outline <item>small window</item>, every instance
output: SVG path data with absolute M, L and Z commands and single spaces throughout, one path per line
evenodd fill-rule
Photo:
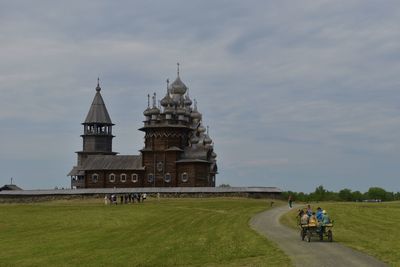
M 132 173 L 131 179 L 132 177 L 132 182 L 135 183 L 139 182 L 138 181 L 138 174 L 134 173 L 133 175 Z
M 149 175 L 148 173 L 148 182 L 151 183 L 154 181 L 154 174 L 150 173 Z
M 124 183 L 126 182 L 126 174 L 124 173 L 120 175 L 120 181 Z
M 93 183 L 97 183 L 99 178 L 99 175 L 97 174 L 93 174 L 92 177 L 92 181 Z
M 115 173 L 114 175 L 113 173 L 109 175 L 109 181 L 113 183 L 115 182 L 115 176 L 116 178 Z
M 183 182 L 187 182 L 189 177 L 188 178 L 188 174 L 185 172 L 181 174 L 181 181 Z
M 166 173 L 164 177 L 164 181 L 167 183 L 170 183 L 171 181 L 171 174 L 170 173 Z

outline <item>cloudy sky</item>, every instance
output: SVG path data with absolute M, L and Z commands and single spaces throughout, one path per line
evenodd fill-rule
M 0 1 L 0 184 L 9 183 L 11 177 L 23 189 L 69 187 L 69 179 L 65 176 L 76 162 L 75 151 L 82 149 L 81 126 L 94 96 L 97 77 L 101 79 L 102 93 L 115 127 L 114 150 L 124 154 L 137 154 L 143 145 L 143 133 L 137 130 L 141 126 L 148 93 L 157 92 L 161 97 L 165 92 L 165 79 L 176 77 L 176 62 L 181 62 L 181 77 L 190 89 L 190 96 L 197 99 L 199 109 L 215 143 L 220 173 L 216 184 L 227 183 L 234 186 L 276 186 L 286 190 L 312 192 L 318 184 L 335 191 L 344 188 L 365 191 L 372 186 L 379 186 L 391 191 L 400 191 L 400 5 L 398 1 L 337 0 L 333 1 L 204 1 Z

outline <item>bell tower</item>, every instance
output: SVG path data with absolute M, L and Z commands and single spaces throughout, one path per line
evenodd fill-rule
M 112 134 L 112 128 L 113 124 L 109 115 L 103 99 L 100 92 L 101 88 L 99 84 L 99 77 L 98 79 L 95 96 L 94 98 L 89 111 L 84 122 L 82 124 L 84 127 L 84 131 L 81 136 L 83 139 L 83 150 L 75 153 L 79 154 L 78 155 L 78 166 L 81 166 L 89 155 L 116 155 L 117 153 L 112 151 L 112 140 L 114 137 Z

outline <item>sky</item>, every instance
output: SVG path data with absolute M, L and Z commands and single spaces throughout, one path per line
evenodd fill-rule
M 10 183 L 11 176 L 16 184 L 25 189 L 69 187 L 71 182 L 66 175 L 76 163 L 76 154 L 82 147 L 82 125 L 94 96 L 98 76 L 102 87 L 102 95 L 114 124 L 114 150 L 122 154 L 138 154 L 143 145 L 144 134 L 136 129 L 142 126 L 143 112 L 147 105 L 147 94 L 155 92 L 162 97 L 165 93 L 166 79 L 174 80 L 176 76 L 176 62 L 180 62 L 180 76 L 189 88 L 191 99 L 196 98 L 205 125 L 209 125 L 217 156 L 219 171 L 216 183 L 234 186 L 275 186 L 285 190 L 310 192 L 320 185 L 329 190 L 336 191 L 346 188 L 363 191 L 374 185 L 395 192 L 400 191 L 400 10 L 399 1 L 340 0 L 258 1 L 211 0 L 175 1 L 105 1 L 6 1 L 0 1 L 0 185 Z

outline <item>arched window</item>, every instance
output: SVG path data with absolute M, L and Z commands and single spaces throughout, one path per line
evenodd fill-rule
M 131 178 L 133 183 L 137 183 L 138 181 L 138 174 L 135 173 L 131 175 Z
M 171 174 L 170 173 L 166 173 L 164 177 L 164 181 L 167 183 L 170 183 L 171 181 Z
M 154 181 L 154 175 L 155 174 L 151 173 L 149 174 L 148 175 L 148 182 L 151 183 Z
M 113 183 L 115 182 L 115 177 L 116 177 L 114 173 L 113 173 L 109 175 L 109 181 Z
M 124 183 L 126 182 L 126 174 L 124 173 L 120 175 L 120 181 Z
M 93 183 L 97 183 L 99 179 L 99 175 L 96 173 L 92 175 L 92 181 Z
M 183 182 L 187 182 L 189 178 L 187 173 L 185 172 L 181 174 L 181 181 Z

